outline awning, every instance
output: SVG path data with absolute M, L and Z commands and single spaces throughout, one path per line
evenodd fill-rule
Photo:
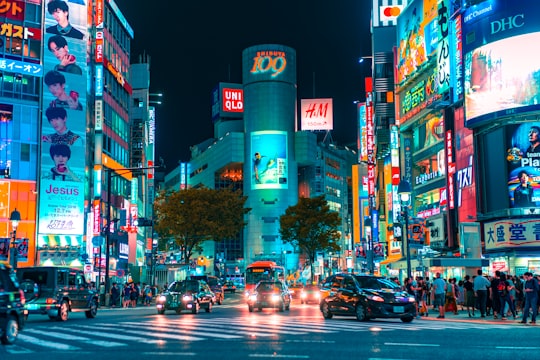
M 48 248 L 53 249 L 57 247 L 81 247 L 83 243 L 83 235 L 38 235 L 38 248 Z
M 475 258 L 459 258 L 433 258 L 429 259 L 429 266 L 433 267 L 437 266 L 444 267 L 482 267 L 489 266 L 489 259 Z
M 382 261 L 380 261 L 380 265 L 384 265 L 388 264 L 393 263 L 400 260 L 402 258 L 400 257 L 390 257 Z

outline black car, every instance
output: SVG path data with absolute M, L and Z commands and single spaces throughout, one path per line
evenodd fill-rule
M 67 321 L 70 312 L 85 312 L 86 318 L 94 318 L 97 316 L 98 302 L 98 293 L 90 287 L 90 283 L 86 279 L 83 271 L 77 268 L 46 266 L 44 267 L 32 267 L 18 268 L 17 275 L 26 298 L 26 307 L 29 314 L 37 314 L 48 315 L 51 320 Z
M 404 291 L 395 283 L 383 277 L 379 277 L 371 275 L 346 274 L 336 274 L 329 277 L 324 281 L 321 291 L 327 295 L 321 300 L 320 309 L 325 319 L 330 319 L 335 315 L 354 316 L 360 321 L 365 321 L 377 318 L 398 318 L 405 322 L 410 322 L 414 319 L 416 312 L 415 298 Z
M 178 314 L 185 310 L 191 311 L 193 314 L 197 314 L 201 308 L 204 308 L 206 312 L 211 312 L 213 304 L 214 293 L 211 290 L 207 283 L 201 280 L 184 280 L 171 283 L 167 289 L 156 298 L 156 306 L 158 314 L 163 314 L 168 310 L 173 310 Z
M 9 345 L 15 342 L 20 331 L 24 328 L 27 315 L 27 311 L 25 308 L 25 296 L 23 291 L 19 288 L 19 284 L 15 274 L 10 266 L 4 262 L 0 262 L 0 341 L 2 344 Z
M 213 302 L 219 304 L 217 305 L 221 305 L 224 299 L 224 291 L 222 285 L 222 284 L 219 278 L 215 276 L 205 275 L 197 275 L 195 276 L 190 276 L 190 279 L 195 280 L 202 280 L 206 282 L 214 294 L 215 296 Z
M 275 281 L 270 280 L 266 281 L 260 281 L 256 286 L 253 292 L 247 297 L 248 311 L 252 313 L 255 308 L 260 311 L 264 308 L 269 308 L 278 309 L 281 313 L 285 310 L 289 310 L 292 299 L 292 297 L 286 286 L 280 281 Z

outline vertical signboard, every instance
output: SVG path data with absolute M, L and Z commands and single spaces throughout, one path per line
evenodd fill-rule
M 45 15 L 45 41 L 47 45 L 43 60 L 44 73 L 43 82 L 43 110 L 39 203 L 38 234 L 52 234 L 83 235 L 85 226 L 84 213 L 86 118 L 87 60 L 86 62 L 88 12 L 84 1 L 74 2 L 50 1 L 46 4 Z M 70 23 L 66 26 L 58 21 L 59 13 Z

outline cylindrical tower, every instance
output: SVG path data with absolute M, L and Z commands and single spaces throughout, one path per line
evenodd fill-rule
M 292 247 L 284 245 L 279 235 L 279 217 L 284 213 L 286 208 L 298 202 L 298 189 L 297 166 L 294 150 L 294 138 L 296 115 L 296 53 L 294 49 L 283 45 L 267 44 L 250 47 L 243 51 L 244 121 L 245 134 L 244 193 L 248 198 L 246 206 L 252 208 L 245 231 L 245 259 L 247 264 L 257 259 L 272 259 L 285 265 L 287 269 L 296 269 L 298 258 L 291 253 Z

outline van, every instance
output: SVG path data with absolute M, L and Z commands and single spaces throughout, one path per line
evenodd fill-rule
M 83 271 L 80 269 L 67 267 L 28 267 L 24 268 L 18 268 L 17 273 L 21 288 L 24 291 L 26 299 L 26 307 L 29 314 L 35 314 L 48 315 L 51 320 L 67 321 L 70 312 L 85 312 L 86 318 L 95 318 L 97 314 L 98 302 L 98 294 L 96 290 L 91 289 L 90 285 L 86 280 Z

